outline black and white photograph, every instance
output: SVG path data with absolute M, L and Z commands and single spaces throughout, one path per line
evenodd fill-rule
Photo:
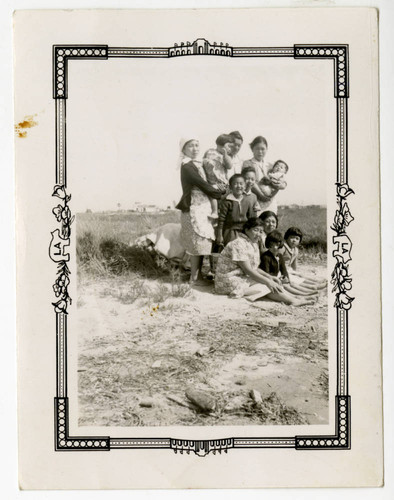
M 234 58 L 229 42 L 213 43 L 201 38 L 191 42 L 179 42 L 169 49 L 170 59 L 114 59 L 70 66 L 67 111 L 69 164 L 78 150 L 78 168 L 67 174 L 75 220 L 78 294 L 75 314 L 78 318 L 78 393 L 79 425 L 119 426 L 266 425 L 327 424 L 329 395 L 327 293 L 327 190 L 335 194 L 335 186 L 326 186 L 330 167 L 335 176 L 336 132 L 336 104 L 333 92 L 333 71 L 326 61 L 297 60 L 283 57 Z M 104 131 L 99 138 L 91 134 L 90 121 Z
M 370 257 L 379 254 L 379 233 L 377 17 L 373 9 L 187 9 L 183 10 L 27 11 L 15 15 L 15 133 L 17 176 L 18 341 L 21 480 L 24 488 L 76 489 L 331 486 L 372 485 L 381 482 L 380 279 Z M 45 475 L 31 459 L 32 453 L 45 457 Z M 346 28 L 355 17 L 359 21 L 351 33 Z M 26 74 L 34 83 L 27 87 Z

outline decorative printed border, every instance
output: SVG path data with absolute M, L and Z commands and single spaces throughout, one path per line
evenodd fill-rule
M 349 295 L 353 283 L 349 271 L 352 243 L 346 231 L 353 219 L 347 201 L 348 195 L 355 193 L 348 187 L 347 101 L 349 97 L 349 45 L 295 45 L 291 47 L 233 47 L 226 43 L 211 43 L 202 37 L 192 42 L 175 43 L 172 47 L 160 48 L 138 47 L 109 47 L 105 45 L 53 45 L 53 96 L 55 100 L 56 128 L 56 161 L 55 186 L 52 195 L 60 200 L 52 212 L 61 227 L 51 232 L 49 251 L 50 258 L 58 265 L 57 276 L 53 288 L 57 301 L 52 303 L 56 316 L 56 348 L 57 366 L 56 375 L 57 387 L 55 401 L 55 451 L 107 451 L 111 449 L 171 449 L 176 453 L 192 452 L 199 456 L 219 453 L 238 448 L 292 448 L 296 450 L 321 449 L 350 449 L 350 397 L 348 393 L 348 314 L 354 298 Z M 284 438 L 232 438 L 207 440 L 182 440 L 171 438 L 113 438 L 100 436 L 96 437 L 70 437 L 68 430 L 67 361 L 67 310 L 72 301 L 68 293 L 70 271 L 67 264 L 71 258 L 66 248 L 70 245 L 71 225 L 74 219 L 68 206 L 71 196 L 66 191 L 66 101 L 68 97 L 67 73 L 69 60 L 121 58 L 168 58 L 195 55 L 203 55 L 227 57 L 290 57 L 296 59 L 321 59 L 333 61 L 334 77 L 334 96 L 337 102 L 337 176 L 336 189 L 338 206 L 331 229 L 336 233 L 332 238 L 336 263 L 331 276 L 332 290 L 335 294 L 334 306 L 337 314 L 337 391 L 335 399 L 335 434 L 331 436 L 299 436 Z

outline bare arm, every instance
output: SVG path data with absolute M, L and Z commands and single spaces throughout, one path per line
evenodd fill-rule
M 253 279 L 258 283 L 264 284 L 269 288 L 271 292 L 276 293 L 283 292 L 283 288 L 273 281 L 270 276 L 268 277 L 265 276 L 260 272 L 252 269 L 250 265 L 249 261 L 240 261 L 237 262 L 239 266 L 245 274 Z
M 283 277 L 287 279 L 289 279 L 288 271 L 287 270 L 285 261 L 282 254 L 280 254 L 279 257 L 279 265 L 280 271 Z
M 297 258 L 295 258 L 292 263 L 291 266 L 291 268 L 295 271 L 297 270 L 297 266 L 296 261 L 297 263 Z
M 224 167 L 228 170 L 232 168 L 232 160 L 230 156 L 228 154 L 226 150 L 224 150 L 222 151 L 223 159 L 223 163 Z
M 265 202 L 270 200 L 271 198 L 264 194 L 259 187 L 258 187 L 256 183 L 251 189 L 258 199 L 259 200 Z
M 287 182 L 284 180 L 271 179 L 270 182 L 273 187 L 277 190 L 282 190 L 286 188 L 287 186 Z
M 183 165 L 181 175 L 188 179 L 191 184 L 201 189 L 206 195 L 216 199 L 220 199 L 224 191 L 225 190 L 218 190 L 214 188 L 199 175 L 198 171 L 191 162 L 190 163 Z
M 267 277 L 276 283 L 280 285 L 281 285 L 281 280 L 277 277 L 271 275 L 267 273 L 259 268 L 258 270 L 257 268 L 257 272 Z

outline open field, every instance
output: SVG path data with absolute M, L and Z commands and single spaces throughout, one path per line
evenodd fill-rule
M 164 258 L 129 246 L 136 238 L 167 222 L 177 222 L 179 213 L 143 214 L 122 212 L 111 214 L 78 214 L 76 224 L 77 237 L 78 283 L 77 314 L 79 351 L 78 355 L 79 425 L 127 426 L 186 425 L 325 424 L 328 418 L 327 291 L 322 290 L 315 305 L 294 308 L 265 300 L 252 304 L 244 300 L 215 295 L 212 285 L 202 290 L 189 288 L 187 273 L 169 264 Z M 279 211 L 280 228 L 296 225 L 308 230 L 304 255 L 300 260 L 300 269 L 320 277 L 326 275 L 326 255 L 317 249 L 325 246 L 325 210 L 317 207 L 312 209 L 290 209 Z M 198 393 L 209 407 L 204 409 L 188 398 L 191 390 Z M 251 395 L 258 393 L 262 401 L 254 401 Z
M 180 212 L 176 210 L 159 213 L 113 212 L 93 213 L 85 213 L 77 214 L 76 222 L 78 270 L 96 274 L 102 274 L 107 272 L 123 272 L 127 270 L 137 271 L 149 266 L 145 255 L 130 250 L 129 246 L 137 238 L 167 223 L 180 221 Z M 327 247 L 326 220 L 326 209 L 317 206 L 295 208 L 281 207 L 278 212 L 279 224 L 279 229 L 284 232 L 289 226 L 298 226 L 304 233 L 301 251 L 301 261 L 303 249 L 308 255 L 314 254 L 318 256 L 326 252 Z M 150 271 L 154 273 L 155 263 L 154 265 Z M 142 259 L 144 263 L 138 261 Z

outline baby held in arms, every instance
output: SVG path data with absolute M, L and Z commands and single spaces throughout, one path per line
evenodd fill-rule
M 231 147 L 234 140 L 232 136 L 225 134 L 221 134 L 216 140 L 216 149 L 212 148 L 206 151 L 203 158 L 203 167 L 209 184 L 218 189 L 228 188 L 228 172 L 232 167 L 232 160 L 230 154 L 232 151 Z M 216 199 L 210 198 L 212 212 L 210 218 L 214 220 L 218 219 L 218 203 Z
M 287 164 L 283 160 L 279 160 L 274 163 L 271 169 L 266 176 L 262 178 L 258 184 L 258 187 L 263 194 L 267 198 L 271 198 L 275 196 L 280 189 L 284 189 L 287 185 L 286 178 L 289 168 Z

